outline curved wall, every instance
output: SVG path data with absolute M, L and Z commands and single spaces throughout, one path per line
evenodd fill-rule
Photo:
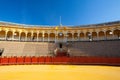
M 5 23 L 7 22 L 1 23 L 0 21 L 0 49 L 4 47 L 4 51 L 2 56 L 49 56 L 53 55 L 55 47 L 56 48 L 57 45 L 55 44 L 56 43 L 63 42 L 72 44 L 68 46 L 71 56 L 93 56 L 116 57 L 120 57 L 120 21 L 116 22 L 92 25 L 80 26 L 51 26 L 36 26 L 24 25 L 20 25 L 9 23 Z M 81 42 L 83 41 L 91 41 L 89 42 Z M 108 40 L 115 40 L 113 41 L 106 41 Z M 56 42 L 54 43 L 50 43 L 52 42 Z M 102 40 L 107 40 L 105 41 Z M 115 41 L 116 40 L 118 41 Z M 98 42 L 95 42 L 96 41 Z M 70 43 L 71 42 L 73 43 Z
M 50 56 L 49 52 L 50 54 L 50 50 L 51 52 L 54 48 L 54 45 L 51 46 L 52 43 L 48 43 L 44 42 L 45 43 L 41 42 L 21 42 L 7 41 L 0 41 L 0 48 L 4 48 L 4 52 L 3 52 L 2 56 Z
M 103 41 L 89 42 L 78 42 L 68 43 L 72 45 L 69 46 L 71 56 L 97 56 L 101 57 L 99 56 L 104 57 L 120 57 L 120 41 L 119 40 L 117 41 Z
M 120 41 L 99 41 L 95 42 L 71 42 L 71 43 L 69 42 L 68 46 L 67 46 L 69 50 L 70 56 L 97 56 L 101 57 L 99 56 L 104 57 L 120 57 Z M 3 52 L 2 56 L 52 56 L 52 54 L 54 51 L 56 47 L 56 44 L 55 43 L 41 42 L 22 42 L 6 41 L 0 41 L 0 48 L 4 48 L 4 52 Z
M 52 26 L 54 27 L 46 26 L 36 26 L 38 27 L 33 26 L 19 25 L 5 23 L 3 24 L 0 23 L 0 40 L 6 40 L 23 41 L 36 41 L 34 42 L 40 41 L 44 41 L 42 42 L 47 41 L 47 42 L 52 41 L 57 41 L 61 40 L 66 42 L 67 41 L 87 41 L 92 40 L 90 41 L 97 40 L 107 40 L 116 39 L 120 39 L 120 22 L 114 22 L 110 24 L 105 25 L 107 24 L 96 25 L 98 24 L 94 25 L 84 26 L 60 26 L 62 27 L 58 26 Z

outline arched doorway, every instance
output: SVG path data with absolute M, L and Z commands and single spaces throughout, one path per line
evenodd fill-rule
M 86 40 L 88 40 L 92 41 L 92 34 L 90 32 L 86 32 Z
M 78 39 L 78 33 L 74 33 L 73 37 L 74 35 L 74 40 L 77 41 Z
M 55 41 L 55 33 L 50 33 L 49 37 L 49 41 Z
M 85 37 L 84 33 L 82 31 L 80 34 L 80 40 L 83 41 Z
M 31 41 L 31 33 L 29 33 L 31 32 L 27 33 L 27 41 Z
M 37 33 L 33 33 L 32 41 L 37 41 Z
M 97 32 L 92 32 L 92 38 L 93 40 L 97 40 Z
M 17 32 L 14 32 L 13 37 L 14 35 L 14 40 L 19 40 L 19 32 L 15 31 Z
M 61 31 L 60 33 L 59 31 L 57 40 L 61 42 L 65 41 L 64 40 L 64 35 Z
M 105 35 L 103 31 L 101 31 L 98 33 L 99 39 L 100 40 L 104 40 L 105 39 Z
M 21 32 L 20 40 L 23 41 L 25 41 L 26 36 L 25 32 Z
M 72 33 L 67 33 L 67 41 L 72 41 Z
M 39 33 L 38 36 L 38 41 L 43 41 L 42 34 L 43 33 Z
M 0 40 L 5 40 L 5 31 L 1 30 L 3 31 L 0 31 Z
M 113 32 L 111 30 L 107 30 L 109 31 L 106 31 L 106 38 L 108 39 L 112 39 L 113 35 Z
M 114 37 L 114 39 L 120 39 L 120 30 L 117 29 L 113 31 Z
M 44 33 L 44 41 L 48 41 L 48 33 Z
M 12 40 L 13 36 L 13 32 L 12 31 L 8 31 L 7 36 L 7 40 Z

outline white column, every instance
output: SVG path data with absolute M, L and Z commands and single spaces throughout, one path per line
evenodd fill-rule
M 27 41 L 27 36 L 28 32 L 26 32 L 25 35 L 25 41 Z
M 114 38 L 113 30 L 111 30 L 110 35 L 112 36 L 111 39 L 115 39 Z
M 39 33 L 37 31 L 37 41 L 40 41 L 38 39 Z
M 77 35 L 78 39 L 77 41 L 80 41 L 80 33 L 79 31 Z
M 97 40 L 99 40 L 99 32 L 95 32 L 97 33 Z
M 92 34 L 90 31 L 87 36 L 88 36 L 90 42 L 91 40 L 92 42 L 92 37 L 93 39 Z
M 67 43 L 67 36 L 68 36 L 66 31 L 65 38 Z
M 74 33 L 72 33 L 72 41 L 74 41 Z
M 83 41 L 86 41 L 87 40 L 87 36 L 85 31 L 84 33 L 83 31 L 84 37 Z
M 29 41 L 33 41 L 33 31 L 31 34 L 31 40 Z
M 21 39 L 21 32 L 19 32 L 19 42 Z
M 56 29 L 55 38 L 55 43 L 57 40 L 57 35 L 58 37 L 57 31 Z
M 106 31 L 103 31 L 105 36 L 104 40 L 108 40 L 107 39 Z
M 49 41 L 49 32 L 48 34 L 48 43 Z
M 5 34 L 5 40 L 7 40 L 7 35 L 8 31 L 6 31 Z
M 42 34 L 43 41 L 44 43 L 44 31 Z
M 15 32 L 16 31 L 13 31 L 12 40 L 14 40 Z

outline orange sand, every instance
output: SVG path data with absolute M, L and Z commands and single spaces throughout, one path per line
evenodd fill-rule
M 13 65 L 9 66 L 0 66 L 0 80 L 120 80 L 120 67 L 108 66 L 99 66 L 83 65 Z

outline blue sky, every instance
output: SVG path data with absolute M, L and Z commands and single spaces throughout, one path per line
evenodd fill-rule
M 65 25 L 78 25 L 93 24 L 107 22 L 111 21 L 115 21 L 120 20 L 120 0 L 0 0 L 0 21 L 4 21 L 18 23 L 26 24 L 39 25 L 59 25 L 59 19 L 61 15 L 62 20 L 62 24 Z

